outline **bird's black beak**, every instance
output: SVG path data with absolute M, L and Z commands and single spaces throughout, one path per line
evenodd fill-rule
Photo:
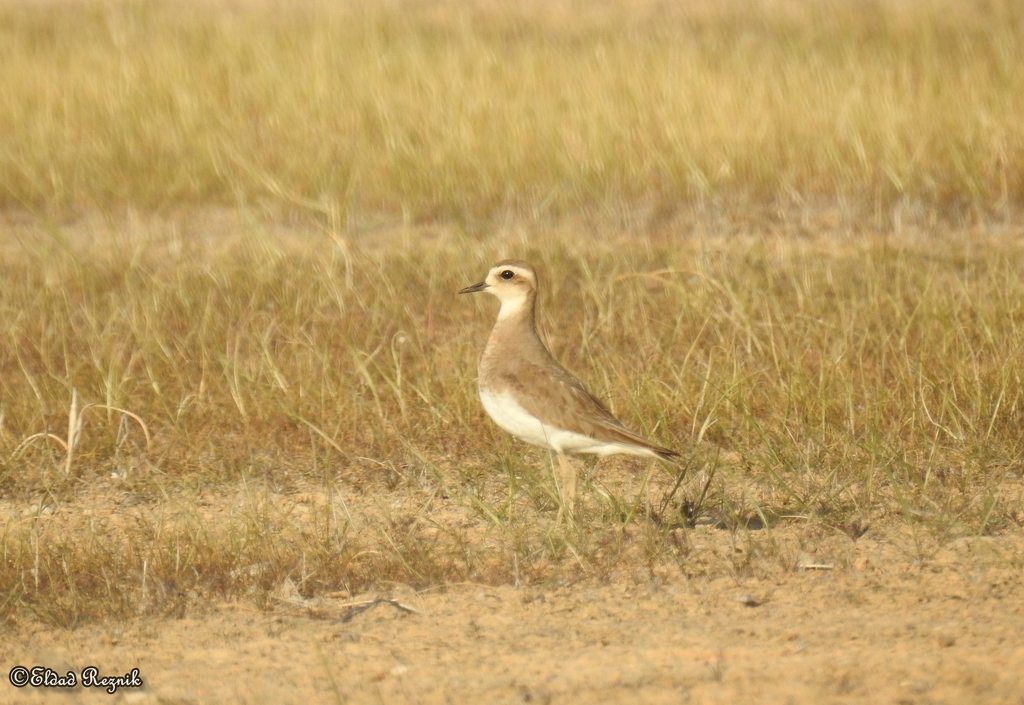
M 458 293 L 463 294 L 476 293 L 484 290 L 490 286 L 485 280 L 476 284 L 461 289 Z

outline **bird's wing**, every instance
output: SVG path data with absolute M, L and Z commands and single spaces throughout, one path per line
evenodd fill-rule
M 581 434 L 605 442 L 617 442 L 643 447 L 668 459 L 677 457 L 678 453 L 653 443 L 629 429 L 611 413 L 603 403 L 588 391 L 578 379 L 562 367 L 546 367 L 522 361 L 515 369 L 501 374 L 502 382 L 515 391 L 518 400 L 525 410 L 536 417 L 545 419 L 546 424 L 559 429 Z

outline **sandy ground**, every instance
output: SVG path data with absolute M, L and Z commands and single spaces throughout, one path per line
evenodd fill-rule
M 602 703 L 1024 703 L 1024 575 L 1019 567 L 1024 536 L 955 540 L 923 562 L 869 534 L 849 547 L 836 563 L 828 555 L 756 578 L 618 578 L 611 584 L 577 584 L 547 589 L 458 585 L 417 592 L 399 584 L 382 593 L 307 601 L 285 595 L 269 613 L 243 603 L 213 605 L 185 618 L 96 625 L 68 632 L 26 624 L 4 634 L 0 655 L 5 682 L 0 685 L 0 703 L 54 701 L 53 690 L 11 687 L 6 675 L 13 665 L 43 665 L 61 672 L 96 665 L 102 675 L 119 675 L 137 667 L 144 686 L 110 695 L 97 689 L 71 691 L 58 702 L 263 703 Z M 728 549 L 728 532 L 702 526 L 693 532 L 698 547 Z M 393 599 L 358 610 L 375 598 Z

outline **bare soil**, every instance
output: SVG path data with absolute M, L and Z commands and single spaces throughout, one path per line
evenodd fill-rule
M 60 673 L 95 665 L 103 675 L 119 675 L 137 667 L 145 686 L 111 695 L 96 688 L 71 690 L 73 702 L 246 703 L 594 703 L 607 702 L 652 703 L 1024 703 L 1024 577 L 1018 563 L 1024 547 L 1022 533 L 973 539 L 961 538 L 925 552 L 903 524 L 873 527 L 857 540 L 793 521 L 771 529 L 737 532 L 706 525 L 680 532 L 694 562 L 733 560 L 748 567 L 730 576 L 687 576 L 686 565 L 625 571 L 558 584 L 507 586 L 460 584 L 418 590 L 395 584 L 366 595 L 333 594 L 306 599 L 286 584 L 267 610 L 250 603 L 191 604 L 181 617 L 146 618 L 63 630 L 25 621 L 5 627 L 0 652 L 0 703 L 51 702 L 54 691 L 10 686 L 6 675 L 14 665 L 49 667 Z

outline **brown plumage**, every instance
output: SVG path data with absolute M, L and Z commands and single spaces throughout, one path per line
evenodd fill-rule
M 502 300 L 501 309 L 482 356 L 479 368 L 480 395 L 485 408 L 498 425 L 526 441 L 561 453 L 568 452 L 594 453 L 600 456 L 623 453 L 657 457 L 670 462 L 679 457 L 678 453 L 649 441 L 623 424 L 582 383 L 555 360 L 537 334 L 535 323 L 537 276 L 532 266 L 521 260 L 503 260 L 492 267 L 485 281 L 463 289 L 460 293 L 487 291 Z

